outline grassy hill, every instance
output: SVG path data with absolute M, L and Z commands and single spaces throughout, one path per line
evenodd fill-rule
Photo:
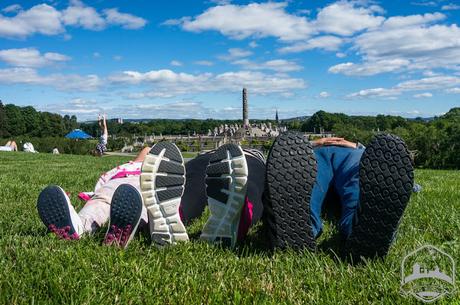
M 182 304 L 219 303 L 316 304 L 416 304 L 415 300 L 403 298 L 399 293 L 401 261 L 404 255 L 424 244 L 432 244 L 444 250 L 458 260 L 460 256 L 460 171 L 416 170 L 416 181 L 423 186 L 423 192 L 413 195 L 399 231 L 398 239 L 385 260 L 372 260 L 353 266 L 337 259 L 333 251 L 338 251 L 334 221 L 326 221 L 325 232 L 319 241 L 318 253 L 283 251 L 270 252 L 263 246 L 264 240 L 257 227 L 252 229 L 247 240 L 234 250 L 226 250 L 196 241 L 206 216 L 188 227 L 192 242 L 162 249 L 154 248 L 144 236 L 137 236 L 126 251 L 100 245 L 106 228 L 98 234 L 73 242 L 62 241 L 47 233 L 38 216 L 35 205 L 40 190 L 49 184 L 58 184 L 71 194 L 72 201 L 80 208 L 82 204 L 75 199 L 78 192 L 92 189 L 99 174 L 128 159 L 121 157 L 97 158 L 86 156 L 10 153 L 0 153 L 0 304 L 120 304 Z M 457 296 L 444 300 L 438 304 L 460 304 Z

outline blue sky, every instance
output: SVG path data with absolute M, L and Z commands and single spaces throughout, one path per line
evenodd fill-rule
M 254 118 L 272 118 L 277 108 L 281 118 L 310 115 L 319 110 L 352 114 L 391 114 L 409 117 L 439 115 L 460 104 L 460 0 L 327 1 L 281 1 L 262 2 L 213 0 L 201 1 L 148 0 L 50 1 L 17 1 L 3 0 L 0 5 L 0 98 L 5 103 L 34 106 L 40 110 L 76 115 L 81 121 L 95 118 L 98 113 L 106 113 L 110 117 L 137 118 L 239 118 L 241 114 L 241 88 L 248 87 L 250 99 L 250 116 Z

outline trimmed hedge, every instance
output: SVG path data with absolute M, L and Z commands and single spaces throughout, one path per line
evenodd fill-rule
M 95 148 L 98 141 L 96 140 L 76 140 L 59 137 L 46 137 L 42 138 L 32 137 L 25 137 L 17 137 L 14 139 L 18 145 L 18 149 L 21 151 L 24 143 L 28 142 L 32 143 L 36 151 L 43 153 L 52 153 L 53 149 L 56 148 L 58 149 L 60 153 L 81 155 L 90 154 Z M 3 145 L 7 142 L 7 138 L 3 140 L 0 140 L 1 145 Z

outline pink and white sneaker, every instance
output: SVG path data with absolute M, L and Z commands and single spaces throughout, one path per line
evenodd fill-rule
M 127 184 L 121 184 L 116 190 L 112 198 L 110 213 L 110 221 L 108 229 L 104 239 L 104 244 L 109 245 L 115 245 L 125 249 L 134 236 L 140 223 L 143 204 L 141 195 L 137 189 L 131 185 Z
M 61 187 L 52 185 L 45 188 L 39 195 L 37 203 L 37 209 L 41 219 L 47 228 L 61 239 L 70 240 L 79 239 L 83 232 L 83 225 L 77 213 L 71 204 L 68 196 Z

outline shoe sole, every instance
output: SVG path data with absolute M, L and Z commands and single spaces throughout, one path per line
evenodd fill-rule
M 243 151 L 238 145 L 232 144 L 225 144 L 217 149 L 212 155 L 206 170 L 206 192 L 208 199 L 208 206 L 211 214 L 204 227 L 200 239 L 213 243 L 217 243 L 229 247 L 234 247 L 237 240 L 238 228 L 242 210 L 245 202 L 248 176 L 248 168 L 245 155 Z
M 272 146 L 267 160 L 266 179 L 266 189 L 264 195 L 264 224 L 273 248 L 291 248 L 296 250 L 306 248 L 314 250 L 316 246 L 310 216 L 310 202 L 311 194 L 316 178 L 316 162 L 311 145 L 303 134 L 292 132 L 287 132 L 278 136 Z
M 140 181 L 142 197 L 146 208 L 148 212 L 149 226 L 152 240 L 155 244 L 160 245 L 173 244 L 179 241 L 188 241 L 189 239 L 184 225 L 181 220 L 179 213 L 179 208 L 182 195 L 184 191 L 185 179 L 185 171 L 184 162 L 179 149 L 173 143 L 165 142 L 160 142 L 153 146 L 142 165 Z
M 379 135 L 374 138 L 363 154 L 360 163 L 360 204 L 356 220 L 352 232 L 345 245 L 345 254 L 357 259 L 361 257 L 382 257 L 386 255 L 395 236 L 398 226 L 411 195 L 414 177 L 412 161 L 406 145 L 400 138 L 392 135 Z
M 109 245 L 115 244 L 125 249 L 136 233 L 141 218 L 142 208 L 142 198 L 136 188 L 128 184 L 122 184 L 115 191 L 111 202 L 109 226 L 104 239 L 104 244 Z M 117 234 L 117 230 L 121 230 L 122 234 Z M 129 233 L 129 236 L 125 237 L 125 233 Z
M 40 218 L 47 228 L 61 238 L 70 239 L 80 239 L 72 223 L 70 212 L 68 205 L 70 205 L 70 200 L 62 188 L 58 186 L 51 185 L 45 188 L 40 194 L 37 201 L 37 208 Z M 59 234 L 51 229 L 51 226 L 55 226 L 56 229 L 61 230 L 67 227 L 71 228 L 67 231 L 68 238 Z

